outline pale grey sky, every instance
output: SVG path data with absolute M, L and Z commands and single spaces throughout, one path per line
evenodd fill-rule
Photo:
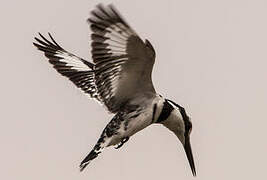
M 266 142 L 267 110 L 267 70 L 267 0 L 194 0 L 190 1 L 174 0 L 162 1 L 146 0 L 103 1 L 93 0 L 70 1 L 58 0 L 20 0 L 2 2 L 0 14 L 1 26 L 0 40 L 1 52 L 1 114 L 0 139 L 1 143 L 0 154 L 0 179 L 17 180 L 43 180 L 62 179 L 66 180 L 105 179 L 114 180 L 159 179 L 178 179 L 185 180 L 194 179 L 181 145 L 173 134 L 163 127 L 154 125 L 135 135 L 120 150 L 109 149 L 89 165 L 83 173 L 79 173 L 79 164 L 94 145 L 104 127 L 112 117 L 99 104 L 83 95 L 72 83 L 58 74 L 48 63 L 46 58 L 32 46 L 33 37 L 39 32 L 43 33 L 50 32 L 65 49 L 82 57 L 90 60 L 90 31 L 86 22 L 90 11 L 99 3 L 113 3 L 129 23 L 142 38 L 148 38 L 156 49 L 157 56 L 153 74 L 154 85 L 159 93 L 185 107 L 193 122 L 193 130 L 191 138 L 197 173 L 196 179 L 202 180 L 251 179 L 266 179 L 267 141 Z

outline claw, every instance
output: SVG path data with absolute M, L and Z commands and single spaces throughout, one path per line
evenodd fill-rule
M 127 142 L 129 139 L 129 137 L 126 137 L 122 139 L 120 143 L 119 143 L 117 147 L 114 148 L 117 149 L 118 149 L 123 146 L 123 144 Z

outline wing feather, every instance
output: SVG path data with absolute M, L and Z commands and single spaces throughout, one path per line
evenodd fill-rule
M 102 99 L 98 96 L 97 92 L 97 88 L 95 84 L 94 74 L 93 67 L 94 69 L 94 64 L 89 62 L 70 53 L 63 49 L 54 39 L 49 32 L 49 34 L 48 34 L 51 40 L 50 41 L 41 34 L 39 33 L 40 38 L 35 37 L 36 42 L 33 43 L 37 48 L 45 53 L 45 55 L 49 60 L 49 61 L 58 72 L 69 79 L 80 89 L 87 95 L 100 101 Z
M 126 22 L 119 13 L 112 5 L 104 6 L 100 4 L 91 12 L 91 16 L 88 20 L 92 33 L 91 37 L 92 41 L 91 45 L 92 47 L 92 57 L 95 64 L 95 84 L 97 87 L 99 96 L 101 97 L 104 103 L 112 113 L 119 110 L 123 104 L 140 92 L 144 92 L 148 91 L 153 92 L 155 91 L 151 79 L 151 74 L 154 62 L 155 54 L 151 49 L 152 45 L 147 46 L 135 32 Z
M 91 29 L 93 33 L 91 35 L 92 57 L 94 64 L 89 62 L 70 53 L 63 49 L 54 39 L 50 34 L 48 34 L 50 39 L 48 39 L 39 33 L 40 37 L 34 39 L 37 41 L 33 43 L 39 50 L 43 51 L 45 55 L 53 66 L 59 73 L 68 78 L 79 88 L 86 94 L 98 100 L 106 106 L 109 111 L 114 113 L 118 112 L 123 105 L 140 93 L 147 93 L 145 92 L 155 93 L 151 78 L 151 75 L 155 58 L 155 52 L 151 43 L 147 40 L 144 42 L 126 22 L 119 13 L 112 5 L 104 6 L 100 4 L 91 12 L 91 16 L 88 20 Z

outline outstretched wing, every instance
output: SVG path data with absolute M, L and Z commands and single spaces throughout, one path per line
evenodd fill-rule
M 92 41 L 91 45 L 92 47 L 92 57 L 95 64 L 95 83 L 97 87 L 99 96 L 111 112 L 115 112 L 119 110 L 121 106 L 128 102 L 131 99 L 138 95 L 138 93 L 155 92 L 151 78 L 151 74 L 155 58 L 155 52 L 148 40 L 144 43 L 129 25 L 124 21 L 122 17 L 112 5 L 104 6 L 100 4 L 91 12 L 91 16 L 88 20 L 91 25 L 91 29 L 93 33 L 91 37 Z
M 40 38 L 35 37 L 36 42 L 33 43 L 37 48 L 45 53 L 45 55 L 49 60 L 49 61 L 58 72 L 64 76 L 68 78 L 79 88 L 88 95 L 99 100 L 100 100 L 98 96 L 96 87 L 94 81 L 94 74 L 93 70 L 94 64 L 91 63 L 68 52 L 58 45 L 49 32 L 49 36 L 51 40 L 46 39 L 44 36 L 39 33 L 40 37 Z

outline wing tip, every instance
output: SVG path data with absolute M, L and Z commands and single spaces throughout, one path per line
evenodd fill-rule
M 104 21 L 108 22 L 112 24 L 116 22 L 120 22 L 124 24 L 127 28 L 130 28 L 129 24 L 128 24 L 120 13 L 117 9 L 113 3 L 111 3 L 107 5 L 103 5 L 103 3 L 100 3 L 95 6 L 95 8 L 89 13 L 92 15 L 91 18 L 88 18 L 87 21 L 90 24 L 95 23 L 94 20 L 94 19 L 102 21 Z
M 54 49 L 55 51 L 58 50 L 63 50 L 63 48 L 57 43 L 49 32 L 48 33 L 49 38 L 50 36 L 50 40 L 49 40 L 43 35 L 39 32 L 38 31 L 39 38 L 38 36 L 34 37 L 34 40 L 33 45 L 38 49 L 42 51 L 44 51 L 44 49 Z

